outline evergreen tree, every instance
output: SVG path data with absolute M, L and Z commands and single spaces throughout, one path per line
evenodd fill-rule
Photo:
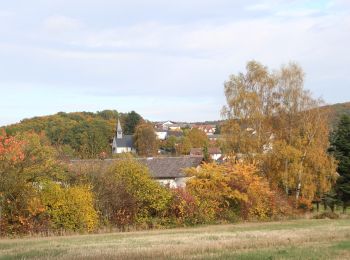
M 134 111 L 131 111 L 126 115 L 124 127 L 124 133 L 128 135 L 134 134 L 135 132 L 136 126 L 141 123 L 143 119 L 139 114 Z
M 336 191 L 338 195 L 338 198 L 342 201 L 343 205 L 343 211 L 345 212 L 347 207 L 350 202 L 350 117 L 346 115 L 343 115 L 338 125 L 337 129 L 334 133 L 332 139 L 332 146 L 331 150 L 338 161 L 339 162 L 337 171 L 340 176 L 339 177 L 336 184 Z

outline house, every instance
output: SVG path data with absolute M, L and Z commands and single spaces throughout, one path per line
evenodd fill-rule
M 181 131 L 162 130 L 155 130 L 156 135 L 158 140 L 165 140 L 169 138 L 171 136 L 175 136 L 173 137 L 179 138 L 183 136 L 183 132 Z
M 167 121 L 165 122 L 161 122 L 156 125 L 156 128 L 162 130 L 168 130 L 170 126 L 174 125 L 176 123 L 171 121 Z
M 152 178 L 157 181 L 161 184 L 170 188 L 176 188 L 185 187 L 186 182 L 189 178 L 184 171 L 187 168 L 195 167 L 196 168 L 200 167 L 203 160 L 202 157 L 197 156 L 195 157 L 165 157 L 143 158 L 135 158 L 134 160 L 138 161 L 149 169 Z M 81 171 L 88 169 L 94 172 L 101 173 L 108 170 L 111 165 L 119 160 L 125 160 L 123 159 L 108 159 L 100 160 L 93 159 L 89 160 L 70 160 L 70 166 L 72 170 L 78 173 Z
M 221 135 L 219 134 L 211 134 L 213 135 L 208 135 L 209 140 L 214 142 L 215 141 L 219 140 L 221 137 Z
M 144 158 L 138 159 L 142 164 L 146 165 L 149 169 L 152 177 L 157 181 L 163 185 L 172 188 L 182 188 L 186 186 L 186 181 L 190 178 L 185 174 L 184 169 L 192 167 L 198 168 L 202 162 L 203 158 L 201 157 L 155 157 L 153 158 Z
M 181 131 L 181 126 L 178 124 L 171 124 L 173 125 L 169 125 L 167 129 L 170 131 Z
M 202 131 L 208 135 L 208 136 L 213 135 L 216 131 L 216 126 L 214 125 L 194 125 L 193 128 L 196 128 Z
M 115 136 L 114 135 L 112 146 L 112 154 L 118 154 L 122 153 L 135 152 L 135 150 L 133 146 L 133 136 L 131 135 L 123 135 L 123 132 L 120 123 L 119 119 L 118 119 Z
M 222 156 L 222 152 L 221 152 L 220 148 L 216 147 L 212 147 L 208 148 L 208 154 L 210 155 L 211 159 L 215 161 L 219 160 Z M 190 156 L 198 156 L 203 157 L 203 149 L 201 148 L 191 148 L 190 152 Z
M 171 130 L 167 131 L 167 138 L 171 137 L 169 136 L 175 136 L 173 137 L 180 138 L 184 136 L 182 135 L 184 135 L 182 131 L 169 131 Z
M 168 131 L 164 130 L 156 130 L 155 132 L 158 140 L 165 140 L 167 137 Z

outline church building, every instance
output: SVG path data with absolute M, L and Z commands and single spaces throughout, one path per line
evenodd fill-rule
M 123 132 L 120 123 L 119 119 L 118 119 L 115 136 L 114 135 L 112 146 L 112 153 L 115 154 L 133 152 L 135 152 L 135 149 L 133 147 L 133 136 L 131 135 L 123 135 Z

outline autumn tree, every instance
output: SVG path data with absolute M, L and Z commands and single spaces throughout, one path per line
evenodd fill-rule
M 285 200 L 281 203 L 275 204 L 278 200 L 277 193 L 271 190 L 268 181 L 264 178 L 258 175 L 258 170 L 255 165 L 248 163 L 237 163 L 230 161 L 224 164 L 209 163 L 204 165 L 199 169 L 192 169 L 188 170 L 188 174 L 196 177 L 190 179 L 187 183 L 187 191 L 196 198 L 199 204 L 200 215 L 203 222 L 208 222 L 221 219 L 232 221 L 239 219 L 267 219 L 277 215 L 290 214 L 287 204 Z
M 340 175 L 337 181 L 335 189 L 337 193 L 339 198 L 343 204 L 343 211 L 345 212 L 347 207 L 350 202 L 350 117 L 346 115 L 343 115 L 340 120 L 337 127 L 332 136 L 332 140 L 331 151 L 339 162 L 337 170 L 338 174 Z
M 0 223 L 2 232 L 22 233 L 36 230 L 46 222 L 44 214 L 44 206 L 41 202 L 40 197 L 40 190 L 39 188 L 41 183 L 49 180 L 54 181 L 65 181 L 65 174 L 63 165 L 58 162 L 55 157 L 55 150 L 48 145 L 43 136 L 39 136 L 33 133 L 14 136 L 6 136 L 3 132 L 0 136 Z
M 181 139 L 176 148 L 178 154 L 188 155 L 190 152 L 191 148 L 203 148 L 208 146 L 209 142 L 209 140 L 206 134 L 202 131 L 196 128 L 192 128 L 192 129 L 184 131 L 184 135 Z
M 98 223 L 98 217 L 97 212 L 94 207 L 94 197 L 90 187 L 88 186 L 73 186 L 63 187 L 63 186 L 53 182 L 44 182 L 40 194 L 42 204 L 45 208 L 46 212 L 50 218 L 51 229 L 60 229 L 76 231 L 91 231 L 95 229 Z
M 223 116 L 227 119 L 222 128 L 223 135 L 226 141 L 226 150 L 243 154 L 247 160 L 258 162 L 260 173 L 267 177 L 271 184 L 284 189 L 287 195 L 293 193 L 297 201 L 301 195 L 306 199 L 310 201 L 316 196 L 329 190 L 335 178 L 335 162 L 327 153 L 329 129 L 327 111 L 319 108 L 322 102 L 313 98 L 310 93 L 303 88 L 304 74 L 302 70 L 297 64 L 293 63 L 281 67 L 278 71 L 270 72 L 268 68 L 255 61 L 250 61 L 247 65 L 245 74 L 232 75 L 225 85 L 225 92 L 227 103 L 222 112 Z
M 134 138 L 134 144 L 138 154 L 141 156 L 153 156 L 157 154 L 158 147 L 157 138 L 153 127 L 152 124 L 146 123 L 144 123 L 137 126 L 135 131 Z
M 185 134 L 185 137 L 187 137 L 191 143 L 192 148 L 202 148 L 207 145 L 208 145 L 209 141 L 209 140 L 206 134 L 202 131 L 196 128 L 193 128 Z
M 98 194 L 99 203 L 101 207 L 101 212 L 113 223 L 121 227 L 134 224 L 143 224 L 150 223 L 152 218 L 160 217 L 165 213 L 171 198 L 171 194 L 151 178 L 149 171 L 147 167 L 132 159 L 125 159 L 117 161 L 106 173 L 102 175 L 101 183 L 103 183 L 103 188 Z

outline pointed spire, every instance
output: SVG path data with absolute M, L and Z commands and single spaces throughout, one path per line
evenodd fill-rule
M 116 135 L 117 139 L 122 139 L 123 132 L 121 126 L 119 118 L 118 119 L 116 130 Z

